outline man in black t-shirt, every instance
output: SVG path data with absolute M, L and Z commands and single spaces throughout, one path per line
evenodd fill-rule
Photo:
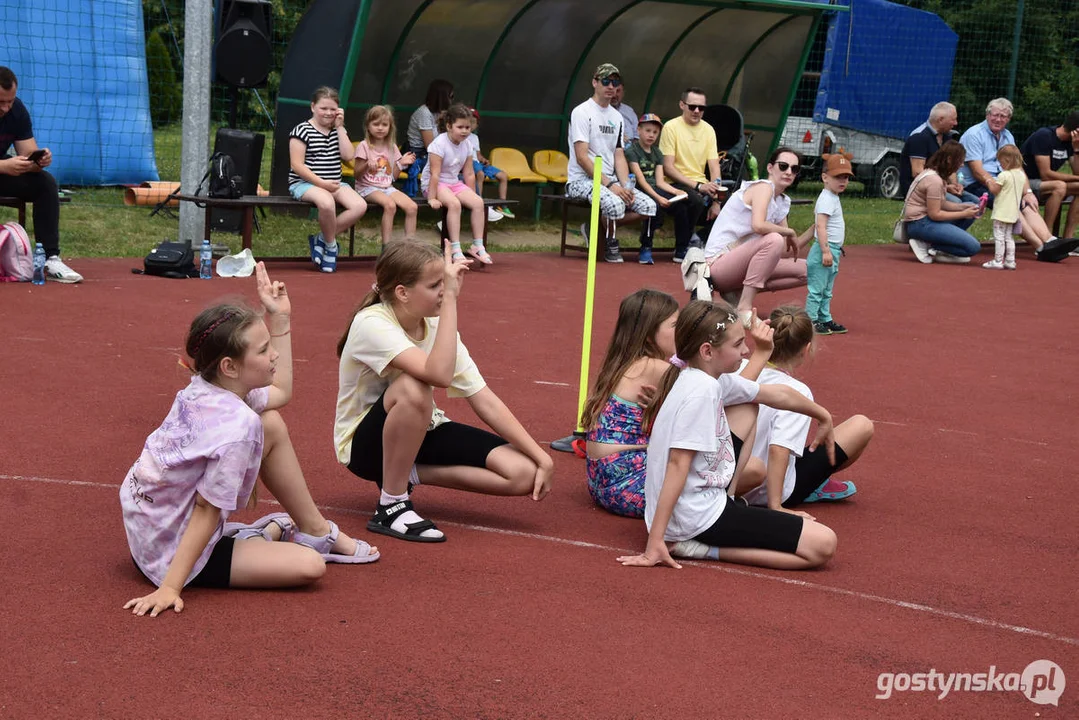
M 66 265 L 59 256 L 59 201 L 57 184 L 52 175 L 43 169 L 51 164 L 52 155 L 48 149 L 39 150 L 33 134 L 30 116 L 22 101 L 16 97 L 18 79 L 9 68 L 0 65 L 0 158 L 0 196 L 15 197 L 32 203 L 34 236 L 36 241 L 42 244 L 47 256 L 46 273 L 50 279 L 64 283 L 79 283 L 83 277 Z M 5 157 L 13 145 L 16 154 L 12 157 Z
M 954 129 L 958 123 L 956 106 L 947 102 L 939 102 L 931 109 L 929 120 L 913 132 L 907 139 L 901 152 L 900 165 L 900 192 L 905 196 L 913 179 L 924 170 L 925 162 L 948 140 L 959 140 L 959 135 Z M 979 202 L 977 197 L 965 192 L 954 176 L 947 180 L 947 192 L 951 195 L 948 199 L 954 202 Z
M 1029 180 L 1031 188 L 1045 202 L 1045 222 L 1051 230 L 1055 227 L 1063 201 L 1068 196 L 1079 196 L 1079 111 L 1072 111 L 1061 126 L 1041 128 L 1029 136 L 1021 147 L 1024 163 L 1024 170 Z M 1079 203 L 1072 201 L 1062 236 L 1066 238 L 1074 237 L 1079 219 Z M 1066 162 L 1070 164 L 1072 174 L 1058 172 Z

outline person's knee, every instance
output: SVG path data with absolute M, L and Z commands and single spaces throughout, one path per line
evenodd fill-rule
M 395 204 L 390 204 L 383 207 L 383 213 L 385 217 L 392 218 L 395 216 L 397 208 Z
M 517 495 L 526 495 L 533 492 L 536 473 L 538 468 L 531 460 L 522 455 L 518 455 L 514 462 L 509 465 L 503 475 L 510 485 L 513 493 Z
M 758 458 L 752 457 L 747 462 L 742 472 L 742 477 L 738 484 L 739 486 L 739 494 L 744 491 L 759 486 L 764 480 L 766 476 L 766 465 Z
M 812 567 L 820 567 L 833 559 L 837 549 L 838 540 L 834 531 L 825 525 L 805 519 L 803 529 L 803 542 L 799 543 L 799 554 L 810 563 Z
M 425 417 L 429 417 L 434 408 L 433 390 L 430 386 L 406 374 L 402 374 L 391 386 L 387 394 L 388 405 L 387 409 L 388 413 L 398 409 L 413 411 Z
M 1044 194 L 1048 193 L 1048 195 L 1055 199 L 1062 200 L 1067 196 L 1067 185 L 1062 182 L 1052 182 L 1047 189 L 1046 184 L 1042 185 L 1042 193 Z
M 460 212 L 462 206 L 460 200 L 456 197 L 452 197 L 447 199 L 444 203 L 444 207 L 449 211 L 453 211 Z
M 300 553 L 296 561 L 295 569 L 302 584 L 309 584 L 315 582 L 324 576 L 326 572 L 326 563 L 320 554 L 312 548 L 302 547 L 304 552 Z
M 773 252 L 782 253 L 785 247 L 785 242 L 783 236 L 774 232 L 763 235 L 760 239 L 762 249 L 770 253 Z
M 854 416 L 849 420 L 853 425 L 854 431 L 859 438 L 863 439 L 866 445 L 873 437 L 875 429 L 873 422 L 867 416 L 859 414 Z

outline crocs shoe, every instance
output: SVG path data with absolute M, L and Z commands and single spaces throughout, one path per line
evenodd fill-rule
M 829 478 L 811 493 L 803 502 L 810 503 L 825 501 L 836 501 L 844 499 L 854 495 L 857 491 L 853 482 L 849 481 L 842 481 Z
M 320 270 L 325 273 L 332 273 L 336 271 L 337 258 L 339 250 L 339 245 L 335 243 L 332 245 L 325 245 L 320 264 Z

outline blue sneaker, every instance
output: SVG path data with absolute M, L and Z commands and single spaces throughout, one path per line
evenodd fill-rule
M 311 251 L 311 258 L 313 263 L 317 266 L 321 268 L 323 258 L 326 248 L 325 242 L 321 233 L 314 235 L 309 235 L 309 244 Z
M 323 245 L 323 249 L 320 266 L 320 270 L 325 273 L 331 273 L 335 272 L 336 268 L 339 245 L 336 242 L 332 245 Z M 315 243 L 317 247 L 317 242 L 321 242 L 321 239 Z
M 639 264 L 653 265 L 654 263 L 652 255 L 652 248 L 642 248 L 639 250 L 638 259 Z

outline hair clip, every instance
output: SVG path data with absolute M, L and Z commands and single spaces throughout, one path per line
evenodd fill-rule
M 377 283 L 372 283 L 371 290 L 377 294 L 381 294 L 378 286 Z
M 679 358 L 677 354 L 671 356 L 668 360 L 670 364 L 680 369 L 685 369 L 687 366 L 686 362 L 680 358 Z

